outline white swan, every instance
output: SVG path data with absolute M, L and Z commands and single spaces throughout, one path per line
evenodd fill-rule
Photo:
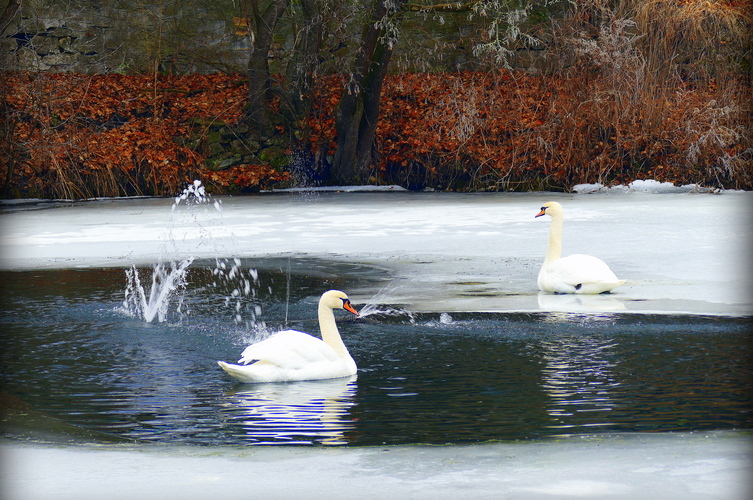
M 337 378 L 350 376 L 356 373 L 357 367 L 341 338 L 335 322 L 334 309 L 344 309 L 358 316 L 358 313 L 352 306 L 346 294 L 337 290 L 329 290 L 322 295 L 318 307 L 318 317 L 322 339 L 294 330 L 281 331 L 262 341 L 251 345 L 244 350 L 237 365 L 218 361 L 219 366 L 233 377 L 244 383 L 299 381 Z
M 538 286 L 540 290 L 552 293 L 566 293 L 597 294 L 610 291 L 623 284 L 625 280 L 619 280 L 607 265 L 601 260 L 593 256 L 577 254 L 562 258 L 561 254 L 562 246 L 563 210 L 561 205 L 556 202 L 549 202 L 544 204 L 540 211 L 535 217 L 546 215 L 551 216 L 551 220 L 547 254 L 538 276 Z

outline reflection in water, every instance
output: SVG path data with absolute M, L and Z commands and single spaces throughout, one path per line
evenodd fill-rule
M 348 444 L 344 434 L 356 427 L 349 412 L 354 403 L 357 386 L 356 375 L 348 378 L 285 383 L 246 384 L 235 390 L 227 393 L 221 403 L 223 416 L 230 425 L 242 427 L 246 439 L 253 444 L 306 444 L 317 443 L 331 445 L 339 445 Z
M 569 337 L 542 341 L 541 346 L 546 365 L 542 369 L 542 387 L 551 399 L 547 411 L 554 423 L 548 427 L 554 429 L 569 429 L 577 427 L 596 427 L 613 425 L 606 414 L 616 408 L 615 392 L 620 385 L 612 373 L 617 364 L 613 352 L 617 345 L 612 339 L 588 337 Z
M 627 308 L 623 302 L 608 294 L 591 295 L 575 294 L 554 294 L 539 292 L 537 297 L 539 309 L 543 311 L 581 313 L 582 312 L 612 312 L 625 311 Z

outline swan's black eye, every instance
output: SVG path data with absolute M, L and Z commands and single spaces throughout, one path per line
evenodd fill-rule
M 545 211 L 547 207 L 543 207 L 542 205 L 541 210 L 541 211 Z
M 350 301 L 349 300 L 345 298 L 341 298 L 341 299 L 343 302 L 343 306 L 348 305 L 350 305 Z

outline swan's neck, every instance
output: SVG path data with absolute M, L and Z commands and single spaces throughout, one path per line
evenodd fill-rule
M 562 246 L 563 218 L 561 214 L 555 214 L 551 219 L 548 246 L 545 261 L 543 262 L 547 263 L 561 258 Z
M 343 358 L 348 358 L 350 355 L 340 336 L 336 323 L 333 309 L 322 304 L 319 304 L 318 310 L 318 314 L 320 329 L 322 340 L 330 346 Z

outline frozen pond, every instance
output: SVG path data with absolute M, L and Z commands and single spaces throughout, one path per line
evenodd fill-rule
M 210 203 L 173 205 L 170 199 L 109 200 L 6 205 L 1 215 L 4 405 L 26 417 L 5 423 L 10 435 L 51 442 L 111 442 L 230 446 L 257 444 L 325 444 L 338 446 L 493 443 L 588 438 L 607 448 L 617 437 L 661 432 L 702 433 L 738 444 L 737 432 L 751 428 L 750 322 L 751 290 L 749 259 L 750 226 L 745 210 L 753 200 L 749 193 L 697 194 L 600 193 L 596 195 L 384 193 L 267 194 L 212 199 Z M 287 325 L 316 334 L 315 307 L 319 294 L 330 287 L 346 290 L 362 318 L 340 321 L 339 328 L 360 369 L 355 379 L 260 386 L 238 385 L 215 365 L 216 359 L 235 360 L 245 345 Z M 564 253 L 587 253 L 601 257 L 627 283 L 610 294 L 595 296 L 557 296 L 537 293 L 536 278 L 546 247 L 548 220 L 533 218 L 544 201 L 557 200 L 565 207 Z M 176 263 L 190 257 L 184 284 L 172 295 L 163 320 L 147 321 L 123 299 L 132 265 L 147 285 L 155 262 Z M 736 451 L 722 470 L 732 474 L 748 461 Z M 710 473 L 709 465 L 686 464 L 698 468 L 693 478 Z M 742 491 L 738 475 L 726 492 Z M 639 470 L 636 447 L 627 459 Z M 478 452 L 471 448 L 458 448 L 464 458 Z M 536 447 L 522 454 L 535 461 Z M 703 443 L 692 439 L 693 449 L 702 450 Z
M 357 301 L 402 304 L 411 311 L 438 312 L 486 312 L 554 310 L 613 311 L 738 315 L 749 315 L 751 308 L 750 261 L 747 257 L 752 231 L 746 207 L 751 206 L 751 192 L 719 194 L 609 194 L 575 195 L 551 194 L 333 193 L 266 195 L 217 199 L 221 213 L 212 204 L 195 209 L 170 212 L 170 199 L 108 200 L 74 204 L 25 205 L 2 215 L 2 269 L 31 269 L 129 266 L 173 259 L 231 257 L 254 259 L 272 256 L 310 257 L 385 267 L 384 284 L 377 295 L 372 288 L 355 297 Z M 603 258 L 626 283 L 611 296 L 585 297 L 538 296 L 535 279 L 545 251 L 549 220 L 533 218 L 543 201 L 558 200 L 565 206 L 564 254 L 587 253 Z

